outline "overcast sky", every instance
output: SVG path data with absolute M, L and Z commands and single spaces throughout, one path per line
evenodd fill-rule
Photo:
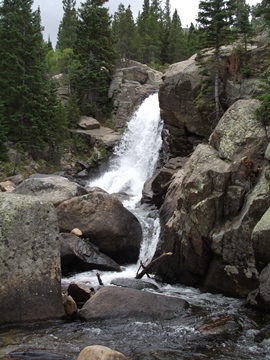
M 57 38 L 58 27 L 63 15 L 62 4 L 62 0 L 34 0 L 34 4 L 33 9 L 37 9 L 38 6 L 40 6 L 42 20 L 42 24 L 45 28 L 44 33 L 44 37 L 46 41 L 49 35 L 54 46 Z M 170 0 L 171 8 L 171 13 L 172 15 L 176 7 L 180 17 L 183 27 L 189 26 L 192 21 L 195 25 L 195 20 L 197 16 L 198 10 L 199 0 Z M 120 2 L 126 6 L 131 5 L 131 9 L 133 13 L 134 19 L 136 19 L 139 11 L 143 10 L 142 9 L 143 0 L 110 0 L 105 4 L 109 8 L 111 15 L 116 11 Z M 255 0 L 248 0 L 247 2 L 251 5 L 261 1 Z M 82 0 L 76 0 L 77 6 L 79 8 Z M 163 0 L 163 6 L 164 8 L 165 0 Z

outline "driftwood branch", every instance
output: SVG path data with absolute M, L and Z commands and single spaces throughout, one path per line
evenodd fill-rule
M 154 265 L 162 259 L 167 256 L 170 256 L 174 253 L 170 252 L 167 252 L 169 253 L 164 253 L 150 262 L 148 265 L 144 266 L 142 262 L 140 262 L 140 266 L 136 274 L 136 279 L 140 279 L 146 274 L 149 278 L 149 274 L 148 273 Z M 140 272 L 139 272 L 142 267 L 143 270 Z
M 100 286 L 104 285 L 101 279 L 101 277 L 99 273 L 96 273 L 97 278 Z

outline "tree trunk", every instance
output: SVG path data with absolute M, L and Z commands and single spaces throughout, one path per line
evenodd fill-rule
M 155 259 L 151 261 L 148 265 L 144 266 L 141 262 L 135 278 L 137 279 L 141 279 L 145 274 L 149 277 L 148 273 L 153 266 L 159 261 L 166 256 L 170 256 L 174 253 L 170 252 L 167 252 L 169 253 L 164 253 Z M 143 270 L 139 273 L 139 271 L 142 266 Z

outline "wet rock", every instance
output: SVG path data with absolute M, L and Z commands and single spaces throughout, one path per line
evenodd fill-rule
M 130 288 L 139 290 L 148 289 L 158 290 L 159 289 L 158 286 L 153 283 L 137 279 L 119 278 L 112 280 L 111 283 L 113 285 Z
M 252 244 L 255 255 L 257 269 L 260 271 L 267 266 L 270 262 L 270 207 L 263 215 L 259 222 L 257 223 L 252 232 Z
M 57 208 L 58 219 L 60 228 L 62 232 L 70 232 L 74 227 L 78 227 L 82 232 L 84 238 L 89 238 L 94 245 L 98 246 L 99 250 L 120 264 L 136 262 L 138 258 L 142 239 L 142 231 L 141 226 L 137 218 L 123 206 L 121 202 L 113 196 L 103 191 L 96 190 L 88 193 L 86 196 L 75 197 L 60 204 Z
M 81 310 L 80 313 L 81 318 L 86 321 L 112 319 L 119 318 L 148 319 L 154 319 L 158 320 L 165 319 L 171 319 L 178 316 L 188 307 L 188 303 L 181 299 L 133 289 L 110 286 L 106 286 L 97 291 L 95 295 L 88 300 Z
M 73 234 L 69 234 L 61 233 L 59 239 L 60 237 L 61 264 L 63 274 L 73 271 L 81 272 L 95 269 L 99 270 L 116 271 L 121 271 L 120 266 L 113 260 L 104 254 L 100 252 L 89 243 L 84 240 L 79 238 Z
M 78 360 L 90 360 L 88 359 L 95 360 L 128 360 L 123 354 L 117 351 L 111 349 L 107 347 L 98 345 L 93 345 L 85 348 L 81 351 L 77 359 Z
M 263 269 L 259 277 L 259 290 L 258 294 L 255 299 L 257 302 L 257 307 L 267 313 L 270 313 L 270 264 L 265 268 Z
M 83 187 L 61 176 L 46 176 L 44 177 L 34 177 L 27 179 L 17 186 L 13 193 L 17 194 L 28 195 L 34 196 L 47 203 L 51 203 L 57 206 L 62 202 L 70 198 L 86 194 L 87 192 Z
M 224 316 L 221 316 L 214 319 L 209 319 L 205 321 L 201 324 L 197 326 L 196 325 L 196 330 L 200 332 L 202 334 L 206 336 L 214 336 L 229 337 L 234 336 L 242 331 L 242 328 L 238 321 L 236 317 L 232 315 L 228 315 Z
M 67 289 L 68 295 L 72 296 L 72 297 L 76 303 L 84 303 L 90 299 L 91 295 L 91 291 L 86 285 L 82 284 L 70 283 Z
M 255 336 L 254 339 L 256 342 L 261 342 L 265 340 L 270 339 L 270 325 L 263 327 Z
M 4 323 L 26 321 L 36 321 L 40 320 L 61 318 L 64 314 L 61 292 L 60 255 L 59 248 L 58 235 L 59 231 L 57 218 L 55 209 L 52 204 L 43 203 L 33 196 L 26 196 L 10 193 L 0 193 L 0 261 L 1 265 L 0 278 L 1 287 L 0 298 L 0 306 L 1 310 L 0 323 Z
M 77 315 L 78 311 L 78 309 L 77 305 L 75 301 L 72 297 L 73 296 L 64 294 L 62 295 L 63 299 L 63 304 L 65 311 L 66 314 L 69 319 L 75 319 Z

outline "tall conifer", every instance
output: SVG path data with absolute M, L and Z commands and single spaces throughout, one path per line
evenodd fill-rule
M 41 148 L 50 142 L 52 138 L 52 132 L 47 124 L 50 120 L 48 104 L 49 85 L 46 73 L 45 56 L 45 49 L 42 33 L 40 10 L 32 11 L 33 0 L 3 0 L 0 9 L 0 44 L 1 48 L 0 57 L 0 101 L 3 107 L 4 126 L 7 131 L 8 138 L 34 153 L 36 149 Z M 57 131 L 57 122 L 54 128 L 53 133 Z
M 215 93 L 215 106 L 216 124 L 219 120 L 220 116 L 220 106 L 219 102 L 220 88 L 219 76 L 220 68 L 220 50 L 222 46 L 230 43 L 236 38 L 236 33 L 232 26 L 235 22 L 234 16 L 236 9 L 236 4 L 235 0 L 201 0 L 199 4 L 199 11 L 197 20 L 199 24 L 200 40 L 202 48 L 213 48 L 215 57 L 214 68 L 214 73 L 215 83 L 214 87 Z
M 67 48 L 73 48 L 76 38 L 76 30 L 77 20 L 76 7 L 75 9 L 76 4 L 76 0 L 62 0 L 63 8 L 64 14 L 63 12 L 63 17 L 59 26 L 58 33 L 56 48 L 62 51 Z
M 107 93 L 114 71 L 117 58 L 115 49 L 115 45 L 112 34 L 111 23 L 111 18 L 109 14 L 108 9 L 102 6 L 108 0 L 86 0 L 78 10 L 78 16 L 77 37 L 74 48 L 74 52 L 78 60 L 76 67 L 75 75 L 71 81 L 72 85 L 72 93 L 77 96 L 81 112 L 85 114 L 91 114 L 97 117 L 101 117 L 103 113 L 107 110 L 108 100 Z

